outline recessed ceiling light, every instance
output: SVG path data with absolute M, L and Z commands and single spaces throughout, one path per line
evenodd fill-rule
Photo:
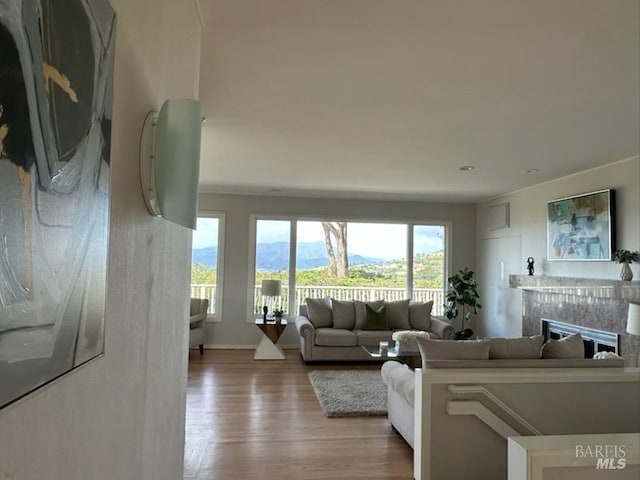
M 461 171 L 471 171 L 475 169 L 476 168 L 472 165 L 466 165 L 459 167 L 460 172 Z
M 535 174 L 540 172 L 540 170 L 536 168 L 532 168 L 528 169 L 525 169 L 521 170 L 521 174 Z

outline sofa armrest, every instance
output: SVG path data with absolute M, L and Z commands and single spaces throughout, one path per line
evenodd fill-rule
M 441 339 L 449 339 L 454 337 L 455 331 L 453 327 L 448 323 L 436 317 L 431 317 L 431 323 L 430 330 L 437 334 Z
M 305 316 L 300 315 L 296 317 L 295 322 L 296 328 L 300 338 L 300 347 L 302 356 L 305 361 L 312 360 L 312 350 L 315 339 L 315 328 L 309 319 Z
M 409 405 L 414 406 L 414 370 L 409 368 L 407 365 L 394 361 L 386 361 L 381 368 L 381 376 L 383 381 L 387 386 L 390 389 L 394 391 L 404 399 Z
M 196 315 L 190 316 L 189 321 L 190 329 L 199 328 L 200 328 L 204 325 L 205 315 L 200 314 Z
M 305 316 L 297 316 L 295 319 L 295 323 L 298 333 L 301 337 L 310 336 L 312 339 L 315 333 L 315 328 L 309 319 Z

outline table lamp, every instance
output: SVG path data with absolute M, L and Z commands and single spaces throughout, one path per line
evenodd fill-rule
M 640 304 L 633 303 L 629 303 L 628 314 L 626 329 L 627 333 L 634 335 L 640 336 Z M 640 358 L 636 358 L 636 362 L 639 362 L 638 366 L 640 366 Z
M 267 305 L 263 307 L 264 320 L 266 320 L 268 312 L 273 312 L 274 306 L 275 298 L 281 295 L 282 288 L 282 284 L 280 280 L 266 279 L 268 280 L 262 280 L 261 285 L 261 292 L 262 296 L 267 298 Z

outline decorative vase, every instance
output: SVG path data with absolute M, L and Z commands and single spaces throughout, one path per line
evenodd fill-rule
M 622 270 L 621 268 L 620 276 L 621 280 L 626 281 L 631 281 L 633 278 L 633 273 L 628 262 L 622 262 Z

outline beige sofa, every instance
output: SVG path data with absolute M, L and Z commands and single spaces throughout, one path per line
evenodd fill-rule
M 414 413 L 415 381 L 415 371 L 404 364 L 394 361 L 387 361 L 382 365 L 381 374 L 383 381 L 387 386 L 387 400 L 388 418 L 391 425 L 413 449 L 415 424 Z M 547 368 L 623 368 L 623 360 L 598 360 L 588 359 L 556 360 L 540 359 L 538 360 L 489 360 L 476 362 L 469 360 L 435 361 L 427 362 L 427 368 L 432 372 L 437 369 L 457 369 L 452 371 L 460 371 L 460 369 L 474 369 L 480 376 L 483 369 L 509 369 L 528 368 L 532 369 Z
M 491 353 L 491 339 L 469 345 L 471 350 L 489 352 L 488 358 L 444 358 L 443 351 L 449 342 L 437 342 L 435 355 L 433 345 L 424 346 L 425 340 L 417 339 L 421 347 L 422 369 L 412 370 L 400 363 L 391 361 L 383 364 L 381 373 L 388 390 L 388 417 L 391 424 L 414 449 L 414 477 L 418 479 L 507 479 L 507 437 L 523 435 L 551 435 L 585 433 L 621 433 L 639 431 L 640 424 L 640 370 L 624 369 L 621 358 L 599 359 L 577 358 L 575 338 L 565 342 L 575 344 L 569 348 L 564 344 L 547 347 L 552 353 L 543 354 L 543 346 L 536 358 L 523 358 L 522 349 L 505 347 L 512 339 L 497 339 L 498 356 L 510 351 L 511 358 L 496 358 Z M 535 345 L 541 338 L 529 337 L 525 339 L 513 339 L 520 347 L 528 343 L 529 355 L 535 355 Z M 467 348 L 467 342 L 457 342 L 455 356 L 466 356 L 458 351 Z M 570 358 L 557 358 L 563 350 Z M 461 451 L 465 462 L 456 461 Z
M 573 335 L 562 340 L 544 343 L 542 335 L 518 338 L 495 338 L 476 341 L 451 341 L 444 342 L 416 339 L 421 352 L 423 370 L 434 371 L 472 369 L 479 372 L 483 369 L 514 369 L 623 368 L 623 358 L 597 359 L 585 359 L 582 341 L 579 335 Z M 415 371 L 404 364 L 394 361 L 388 361 L 382 365 L 381 374 L 388 391 L 388 417 L 391 424 L 412 447 L 414 446 L 414 415 Z
M 325 299 L 307 299 L 306 304 L 301 305 L 300 314 L 295 321 L 299 338 L 301 354 L 305 362 L 322 361 L 376 361 L 363 349 L 361 345 L 375 345 L 382 341 L 391 341 L 393 332 L 399 330 L 412 330 L 427 331 L 432 338 L 445 339 L 451 338 L 454 333 L 453 327 L 445 321 L 431 316 L 433 302 L 419 303 L 407 300 L 391 302 L 379 301 L 372 302 L 344 301 Z M 378 310 L 383 307 L 385 312 L 386 328 L 367 329 L 367 305 L 373 309 Z

